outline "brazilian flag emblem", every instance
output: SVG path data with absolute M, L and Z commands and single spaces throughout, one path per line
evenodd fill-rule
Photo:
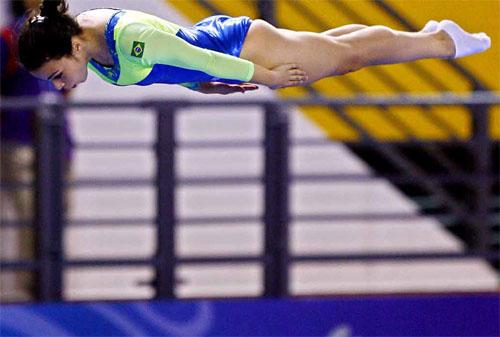
M 134 41 L 133 44 L 131 54 L 131 56 L 139 58 L 143 58 L 142 57 L 144 53 L 145 44 L 144 42 Z

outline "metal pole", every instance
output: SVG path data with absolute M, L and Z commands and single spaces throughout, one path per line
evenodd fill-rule
M 265 227 L 265 259 L 264 282 L 264 297 L 285 297 L 288 293 L 288 226 L 289 216 L 288 193 L 289 174 L 288 159 L 288 117 L 277 104 L 270 104 L 265 107 L 265 211 L 264 217 Z
M 473 209 L 473 223 L 471 223 L 471 236 L 469 244 L 472 252 L 484 253 L 489 249 L 489 206 L 492 194 L 491 185 L 488 177 L 491 173 L 491 149 L 488 130 L 489 120 L 488 105 L 478 105 L 471 108 L 473 124 L 473 134 L 474 162 L 476 179 L 475 188 L 475 195 Z
M 259 14 L 260 17 L 271 24 L 277 26 L 276 13 L 275 7 L 276 9 L 275 1 L 273 0 L 257 0 L 257 7 Z
M 157 164 L 157 236 L 156 269 L 156 298 L 175 298 L 175 266 L 176 262 L 175 251 L 175 144 L 175 115 L 176 111 L 175 107 L 171 106 L 167 105 L 159 105 L 157 108 L 157 142 L 156 146 Z
M 63 221 L 63 169 L 64 163 L 63 120 L 63 114 L 61 102 L 57 96 L 51 95 L 42 96 L 43 104 L 36 114 L 37 122 L 35 153 L 36 153 L 35 214 L 36 247 L 37 255 L 40 264 L 40 268 L 38 273 L 37 294 L 38 299 L 42 301 L 57 301 L 62 299 L 62 273 L 63 251 L 62 243 Z

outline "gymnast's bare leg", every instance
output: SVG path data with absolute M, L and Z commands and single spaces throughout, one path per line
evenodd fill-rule
M 330 30 L 322 33 L 300 32 L 276 28 L 263 20 L 255 20 L 252 24 L 247 35 L 240 57 L 244 58 L 269 69 L 285 63 L 298 63 L 308 75 L 308 83 L 313 82 L 325 77 L 340 75 L 355 71 L 368 66 L 386 64 L 393 64 L 429 58 L 438 58 L 443 59 L 468 55 L 485 50 L 489 47 L 489 39 L 484 33 L 478 34 L 468 34 L 453 22 L 445 20 L 440 23 L 428 24 L 419 32 L 406 32 L 394 30 L 384 26 L 374 26 L 350 25 Z
M 322 32 L 321 34 L 330 36 L 335 37 L 354 32 L 362 29 L 369 28 L 370 26 L 359 24 L 349 24 L 335 28 Z M 431 20 L 424 26 L 420 32 L 427 33 L 437 31 L 439 24 L 437 21 Z

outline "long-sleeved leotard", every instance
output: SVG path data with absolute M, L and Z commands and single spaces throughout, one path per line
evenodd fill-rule
M 251 21 L 248 17 L 231 18 L 226 16 L 218 16 L 210 17 L 189 28 L 185 28 L 157 17 L 136 11 L 120 10 L 113 15 L 106 26 L 105 33 L 106 41 L 114 61 L 113 68 L 105 67 L 93 60 L 89 61 L 89 67 L 107 82 L 117 85 L 148 85 L 156 83 L 179 84 L 195 90 L 200 82 L 219 81 L 229 83 L 239 83 L 248 81 L 252 78 L 254 71 L 254 63 L 238 58 Z

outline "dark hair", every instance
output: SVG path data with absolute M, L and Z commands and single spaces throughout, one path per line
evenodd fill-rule
M 65 56 L 72 54 L 72 43 L 71 38 L 82 33 L 82 30 L 78 23 L 72 17 L 67 14 L 68 7 L 65 0 L 44 0 L 39 10 L 35 10 L 30 16 L 24 24 L 19 36 L 18 43 L 18 50 L 20 61 L 26 69 L 30 71 L 38 69 L 46 62 L 53 59 L 59 59 Z
M 27 9 L 24 1 L 16 0 L 10 0 L 10 9 L 13 16 L 17 19 L 17 18 L 21 18 L 26 13 Z

